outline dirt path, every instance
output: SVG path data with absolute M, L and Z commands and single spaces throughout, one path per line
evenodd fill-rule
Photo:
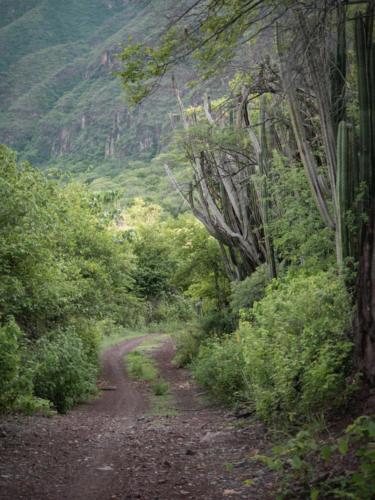
M 145 338 L 138 338 L 122 342 L 104 353 L 102 377 L 108 385 L 116 386 L 116 390 L 104 392 L 98 399 L 78 407 L 67 415 L 52 418 L 34 417 L 20 417 L 0 420 L 0 498 L 6 500 L 20 499 L 35 500 L 79 500 L 136 499 L 151 500 L 244 498 L 249 499 L 272 498 L 269 492 L 273 482 L 269 474 L 251 460 L 251 456 L 262 447 L 264 431 L 259 424 L 245 423 L 219 408 L 214 408 L 198 396 L 187 371 L 174 367 L 171 362 L 174 352 L 172 341 L 166 341 L 155 354 L 162 375 L 170 384 L 173 397 L 170 407 L 178 413 L 173 416 L 150 415 L 150 393 L 146 384 L 132 381 L 125 375 L 122 360 L 124 355 L 136 347 Z

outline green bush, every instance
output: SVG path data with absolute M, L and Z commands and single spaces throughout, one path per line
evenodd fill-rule
M 199 353 L 193 365 L 196 379 L 217 398 L 229 402 L 242 399 L 255 408 L 258 416 L 264 420 L 293 420 L 310 418 L 344 402 L 346 391 L 345 379 L 350 370 L 350 357 L 353 345 L 345 335 L 350 326 L 351 308 L 350 300 L 341 279 L 333 273 L 321 272 L 311 276 L 301 272 L 297 274 L 291 274 L 283 280 L 274 280 L 267 289 L 265 297 L 246 312 L 248 320 L 241 322 L 239 330 L 235 334 L 210 340 L 199 348 Z
M 245 363 L 245 372 L 258 415 L 267 421 L 278 416 L 291 419 L 307 417 L 321 412 L 341 402 L 345 394 L 345 378 L 350 368 L 350 356 L 352 349 L 352 344 L 345 335 L 350 326 L 351 308 L 349 297 L 340 278 L 329 272 L 322 272 L 309 276 L 301 272 L 282 281 L 276 281 L 268 288 L 266 296 L 253 307 L 251 321 L 242 322 L 239 330 Z
M 233 332 L 236 328 L 236 318 L 228 308 L 224 308 L 220 310 L 215 309 L 208 311 L 199 318 L 199 326 L 204 336 L 218 335 Z
M 14 410 L 20 397 L 31 397 L 32 393 L 32 386 L 27 380 L 23 366 L 22 359 L 21 341 L 22 333 L 14 320 L 11 320 L 0 328 L 0 411 Z
M 212 395 L 216 398 L 227 403 L 231 403 L 243 399 L 246 391 L 246 385 L 244 377 L 244 362 L 241 344 L 234 335 L 219 339 L 212 339 L 208 343 L 201 346 L 198 356 L 193 365 L 193 370 L 194 376 L 198 383 L 207 388 Z
M 34 396 L 32 379 L 33 371 L 33 365 L 25 347 L 25 337 L 15 321 L 11 318 L 4 326 L 0 327 L 0 412 L 15 412 L 19 411 L 24 413 L 31 414 L 39 409 L 47 413 L 51 407 L 49 401 Z
M 130 325 L 138 321 L 143 312 L 143 305 L 134 292 L 134 282 L 131 274 L 135 266 L 130 244 L 121 232 L 109 226 L 109 218 L 100 199 L 77 184 L 58 185 L 25 162 L 17 163 L 15 153 L 0 144 L 0 377 L 0 411 L 31 410 L 45 404 L 34 395 L 52 401 L 59 411 L 65 411 L 78 401 L 93 391 L 98 364 L 99 331 L 96 325 L 101 320 L 111 318 L 115 324 Z M 15 321 L 5 322 L 7 317 L 13 317 Z
M 78 336 L 82 343 L 83 349 L 88 360 L 92 365 L 98 367 L 99 363 L 99 347 L 100 345 L 102 332 L 100 323 L 80 318 L 79 320 L 75 320 L 71 321 L 70 328 L 72 328 L 75 334 Z
M 174 322 L 183 321 L 188 321 L 192 319 L 193 315 L 193 309 L 191 303 L 191 301 L 180 295 L 175 294 L 164 297 L 154 306 L 152 314 L 152 322 L 156 323 L 166 321 Z
M 128 242 L 117 232 L 109 230 L 108 221 L 103 214 L 104 208 L 100 201 L 81 186 L 71 184 L 63 187 L 52 181 L 26 163 L 17 163 L 15 153 L 0 145 L 0 309 L 3 316 L 12 316 L 29 338 L 36 338 L 58 327 L 69 325 L 73 318 L 101 319 L 109 317 L 122 324 L 128 324 L 136 318 L 139 301 L 132 292 L 133 280 L 130 275 L 134 267 L 132 255 Z
M 231 310 L 234 315 L 238 316 L 241 310 L 250 309 L 256 301 L 259 301 L 265 295 L 266 287 L 270 281 L 270 273 L 267 265 L 261 265 L 248 277 L 242 281 L 232 283 L 232 290 L 230 302 Z
M 176 355 L 174 359 L 174 363 L 179 367 L 186 366 L 190 365 L 198 354 L 200 345 L 202 338 L 201 334 L 198 329 L 194 327 L 191 323 L 190 325 L 186 325 L 178 331 L 173 333 L 173 338 L 175 339 L 176 347 Z
M 90 349 L 85 349 L 85 343 L 73 328 L 62 332 L 57 332 L 53 335 L 42 337 L 36 344 L 34 360 L 35 364 L 33 381 L 35 394 L 39 397 L 50 400 L 59 412 L 64 413 L 78 403 L 96 392 L 97 363 L 93 363 L 93 355 Z
M 269 229 L 273 242 L 277 258 L 280 263 L 279 271 L 283 272 L 283 268 L 293 266 L 309 268 L 310 272 L 314 269 L 319 270 L 329 270 L 335 263 L 334 231 L 324 225 L 313 198 L 303 166 L 299 164 L 290 165 L 288 159 L 274 152 L 272 163 L 272 173 L 268 183 L 269 195 L 274 206 L 279 208 L 274 211 L 269 225 Z

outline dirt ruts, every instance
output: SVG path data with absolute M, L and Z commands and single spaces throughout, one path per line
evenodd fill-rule
M 154 354 L 162 375 L 170 384 L 173 397 L 171 403 L 172 416 L 151 413 L 150 394 L 147 384 L 130 380 L 123 369 L 123 356 L 149 337 L 142 337 L 122 342 L 105 352 L 102 359 L 102 378 L 105 384 L 116 389 L 103 392 L 99 398 L 78 407 L 66 415 L 51 418 L 39 417 L 9 417 L 0 419 L 0 499 L 55 500 L 84 500 L 134 499 L 153 500 L 238 498 L 243 499 L 259 499 L 272 498 L 273 478 L 263 467 L 252 460 L 252 456 L 264 446 L 264 430 L 260 424 L 236 418 L 223 408 L 214 407 L 200 397 L 186 370 L 176 368 L 171 362 L 174 352 L 173 341 L 167 340 Z

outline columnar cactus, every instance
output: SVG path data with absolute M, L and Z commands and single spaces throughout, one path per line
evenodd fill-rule
M 347 257 L 359 258 L 357 241 L 361 239 L 361 227 L 357 228 L 356 234 L 348 228 L 348 213 L 355 210 L 356 223 L 361 225 L 360 221 L 366 220 L 364 216 L 368 213 L 371 201 L 375 195 L 375 77 L 375 46 L 372 40 L 372 22 L 369 17 L 358 14 L 355 20 L 355 49 L 357 64 L 358 92 L 359 100 L 359 136 L 356 140 L 354 128 L 345 121 L 341 121 L 338 128 L 337 145 L 337 175 L 336 190 L 338 202 L 337 226 L 338 254 L 338 262 L 341 266 Z M 360 190 L 364 190 L 363 201 L 359 198 Z
M 270 269 L 270 274 L 273 278 L 277 276 L 276 263 L 272 239 L 269 233 L 269 228 L 270 202 L 268 195 L 267 180 L 267 175 L 269 172 L 269 167 L 270 155 L 267 138 L 266 117 L 266 96 L 262 95 L 260 99 L 260 120 L 261 124 L 260 129 L 260 147 L 259 164 L 260 174 L 262 175 L 261 196 L 262 211 L 263 227 L 266 247 L 267 255 L 267 259 Z
M 355 21 L 355 48 L 357 65 L 359 103 L 359 115 L 360 119 L 359 134 L 359 181 L 365 183 L 367 188 L 367 195 L 365 199 L 365 210 L 369 205 L 371 198 L 375 193 L 374 150 L 375 128 L 375 53 L 374 44 L 372 38 L 372 21 L 358 14 Z
M 348 227 L 347 214 L 353 208 L 353 204 L 358 186 L 357 163 L 354 158 L 358 154 L 356 150 L 353 126 L 352 127 L 343 121 L 339 123 L 337 143 L 337 182 L 336 186 L 338 205 L 338 213 L 336 229 L 338 240 L 338 264 L 342 265 L 347 257 L 354 256 L 354 243 Z

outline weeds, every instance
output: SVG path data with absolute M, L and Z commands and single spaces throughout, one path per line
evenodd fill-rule
M 132 378 L 149 382 L 152 382 L 156 380 L 158 375 L 158 371 L 154 364 L 153 360 L 148 356 L 137 350 L 136 350 L 127 355 L 126 360 L 126 364 L 127 370 L 129 374 Z
M 171 416 L 176 415 L 176 411 L 173 407 L 173 398 L 170 392 L 170 384 L 162 378 L 156 365 L 154 360 L 150 355 L 150 351 L 155 350 L 166 337 L 165 335 L 159 335 L 154 338 L 145 340 L 139 347 L 124 358 L 126 368 L 130 376 L 135 379 L 144 381 L 149 383 L 152 394 L 151 399 L 151 407 L 150 414 L 160 416 Z
M 254 458 L 262 462 L 270 469 L 279 472 L 281 484 L 278 499 L 309 498 L 316 500 L 322 498 L 349 498 L 357 500 L 370 500 L 374 498 L 375 486 L 375 417 L 363 416 L 356 419 L 352 424 L 348 426 L 343 434 L 336 438 L 321 439 L 314 437 L 311 432 L 303 430 L 284 444 L 274 447 L 272 455 L 258 455 Z
M 169 391 L 169 384 L 163 380 L 161 379 L 159 379 L 151 385 L 151 388 L 155 396 L 161 396 L 167 394 Z

